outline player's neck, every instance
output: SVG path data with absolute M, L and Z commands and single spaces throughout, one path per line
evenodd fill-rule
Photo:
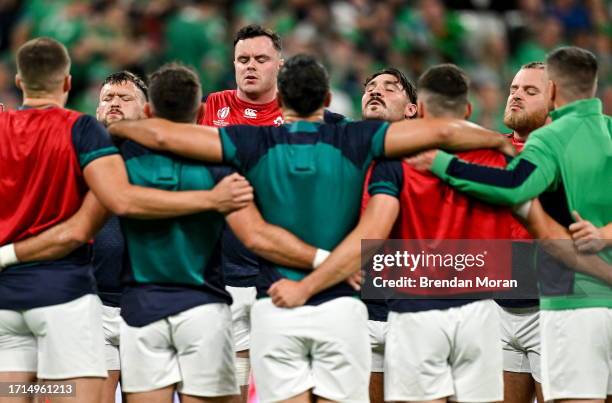
M 261 94 L 248 94 L 243 91 L 239 88 L 237 90 L 237 95 L 238 99 L 244 102 L 255 104 L 266 104 L 271 102 L 275 100 L 277 91 L 276 88 L 271 89 L 271 90 Z
M 324 118 L 324 108 L 321 108 L 310 115 L 306 117 L 299 116 L 294 110 L 290 109 L 283 108 L 282 110 L 284 122 L 287 123 L 292 123 L 298 121 L 323 122 Z
M 523 133 L 517 132 L 515 129 L 512 134 L 513 137 L 516 141 L 524 143 L 527 139 L 530 133 L 530 132 Z
M 62 97 L 57 97 L 52 95 L 48 95 L 39 97 L 33 97 L 24 95 L 24 97 L 22 105 L 33 108 L 42 108 L 51 106 L 55 106 L 60 108 L 64 107 L 64 102 Z

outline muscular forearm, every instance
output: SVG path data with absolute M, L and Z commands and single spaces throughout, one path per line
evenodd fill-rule
M 113 136 L 125 138 L 141 144 L 151 149 L 165 151 L 190 158 L 213 162 L 222 162 L 222 155 L 221 144 L 217 128 L 172 122 L 164 119 L 155 118 L 135 121 L 129 121 L 125 120 L 111 125 L 108 129 Z
M 361 249 L 361 239 L 386 239 L 390 233 L 399 211 L 399 203 L 396 198 L 386 195 L 379 194 L 371 198 L 358 225 L 334 250 L 321 266 L 302 280 L 303 285 L 311 296 L 323 290 L 343 281 L 351 275 L 360 270 L 361 254 L 368 252 Z
M 197 213 L 210 210 L 215 210 L 216 206 L 216 199 L 213 191 L 182 191 L 176 192 L 164 191 L 156 189 L 130 186 L 119 194 L 109 196 L 116 200 L 110 201 L 110 207 L 116 215 L 142 219 L 154 219 L 169 218 Z
M 525 225 L 528 230 L 535 238 L 539 239 L 539 243 L 544 250 L 571 269 L 597 278 L 611 285 L 612 285 L 612 265 L 606 262 L 595 254 L 586 254 L 578 253 L 575 248 L 569 231 L 546 213 L 538 201 L 534 200 L 531 207 L 528 218 Z
M 479 148 L 493 148 L 512 153 L 513 149 L 510 144 L 503 136 L 474 124 L 463 120 L 439 118 L 435 119 L 421 119 L 405 121 L 392 124 L 388 130 L 385 140 L 385 155 L 389 157 L 399 157 L 408 155 L 431 148 L 438 148 L 453 151 L 469 150 Z
M 252 203 L 243 209 L 234 212 L 225 217 L 234 233 L 246 247 L 258 255 L 274 263 L 279 265 L 304 269 L 311 269 L 317 248 L 307 244 L 291 233 L 278 226 L 272 225 L 264 221 L 255 205 Z
M 46 260 L 54 260 L 62 258 L 92 238 L 97 233 L 109 216 L 109 212 L 102 206 L 91 192 L 87 194 L 80 209 L 69 219 L 37 235 L 15 243 L 15 252 L 20 262 L 28 262 Z

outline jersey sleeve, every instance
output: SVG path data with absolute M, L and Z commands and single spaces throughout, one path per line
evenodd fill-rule
M 548 189 L 558 181 L 559 171 L 558 160 L 563 157 L 545 140 L 544 135 L 554 134 L 543 130 L 538 133 L 533 133 L 520 155 L 512 160 L 506 168 L 493 168 L 466 162 L 450 154 L 439 151 L 435 158 L 431 169 L 433 173 L 452 186 L 473 196 L 494 204 L 511 205 L 516 205 L 532 199 Z
M 370 196 L 373 196 L 377 194 L 386 194 L 395 197 L 399 199 L 401 191 L 403 187 L 404 179 L 402 164 L 399 160 L 384 160 L 376 163 L 370 176 L 367 189 Z
M 344 133 L 340 147 L 347 156 L 359 166 L 369 166 L 372 160 L 384 156 L 384 143 L 389 123 L 382 121 L 374 121 L 363 121 L 348 123 L 340 125 L 330 125 L 327 127 L 333 127 L 340 128 Z
M 265 141 L 264 128 L 242 125 L 230 126 L 219 129 L 223 155 L 223 162 L 232 166 L 241 171 L 248 170 L 252 162 L 257 159 L 265 150 Z
M 98 158 L 119 153 L 118 149 L 114 146 L 109 135 L 104 126 L 91 116 L 87 115 L 83 115 L 77 119 L 72 128 L 72 142 L 82 169 L 88 164 Z

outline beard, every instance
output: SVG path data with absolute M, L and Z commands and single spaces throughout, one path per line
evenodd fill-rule
M 548 111 L 544 110 L 535 111 L 530 113 L 524 110 L 522 110 L 515 112 L 509 110 L 505 112 L 503 122 L 508 128 L 521 133 L 529 133 L 541 127 L 545 124 L 548 115 Z

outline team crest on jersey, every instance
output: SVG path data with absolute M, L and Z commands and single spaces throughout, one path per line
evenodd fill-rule
M 226 106 L 223 107 L 217 110 L 217 115 L 218 119 L 223 120 L 227 118 L 230 112 L 230 107 Z
M 244 111 L 244 117 L 252 119 L 257 118 L 257 111 L 253 109 L 247 108 Z
M 284 122 L 284 120 L 282 116 L 278 116 L 278 117 L 274 119 L 273 123 L 275 126 L 279 126 L 283 124 Z

